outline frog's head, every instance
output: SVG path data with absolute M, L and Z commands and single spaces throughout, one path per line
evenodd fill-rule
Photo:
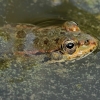
M 97 43 L 98 45 L 97 41 L 98 40 L 88 34 L 83 33 L 79 33 L 78 32 L 74 33 L 70 33 L 70 37 L 72 37 L 68 39 L 68 38 L 64 40 L 61 47 L 62 49 L 62 51 L 61 51 L 66 59 L 70 60 L 78 58 L 81 58 L 86 56 L 93 52 L 97 47 Z

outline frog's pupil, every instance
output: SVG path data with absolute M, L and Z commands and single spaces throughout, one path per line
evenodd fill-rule
M 74 44 L 73 43 L 69 43 L 65 46 L 70 49 L 74 47 Z

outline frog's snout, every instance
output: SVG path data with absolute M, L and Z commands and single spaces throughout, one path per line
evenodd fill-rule
M 79 41 L 78 44 L 79 46 L 83 45 L 87 45 L 85 46 L 90 45 L 97 45 L 97 41 L 96 40 L 88 39 L 84 41 Z

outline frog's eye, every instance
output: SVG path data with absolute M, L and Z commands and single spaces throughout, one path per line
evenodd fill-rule
M 76 45 L 74 41 L 65 41 L 62 46 L 62 48 L 64 52 L 64 53 L 73 54 L 76 50 Z
M 66 43 L 66 47 L 69 49 L 71 49 L 75 46 L 74 43 L 68 43 L 67 45 Z

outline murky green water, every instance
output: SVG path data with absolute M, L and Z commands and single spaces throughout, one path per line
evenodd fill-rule
M 98 48 L 95 52 L 88 56 L 82 59 L 74 61 L 66 62 L 54 63 L 50 64 L 46 63 L 44 59 L 45 55 L 31 56 L 21 56 L 23 55 L 14 56 L 10 50 L 10 49 L 14 44 L 11 43 L 15 40 L 9 41 L 9 35 L 5 34 L 0 34 L 0 36 L 5 40 L 1 42 L 0 43 L 0 96 L 0 100 L 100 100 L 100 85 L 99 87 L 100 81 L 100 58 L 99 45 Z M 22 1 L 14 0 L 0 0 L 0 5 L 1 20 L 0 18 L 1 25 L 8 23 L 29 23 L 38 25 L 42 25 L 59 24 L 67 20 L 68 21 L 72 20 L 79 24 L 79 26 L 83 31 L 92 35 L 99 40 L 100 40 L 100 24 L 99 20 L 96 19 L 95 16 L 76 8 L 70 4 L 69 5 L 67 0 L 62 0 L 62 2 L 59 0 L 20 0 Z M 8 46 L 10 43 L 11 47 Z

